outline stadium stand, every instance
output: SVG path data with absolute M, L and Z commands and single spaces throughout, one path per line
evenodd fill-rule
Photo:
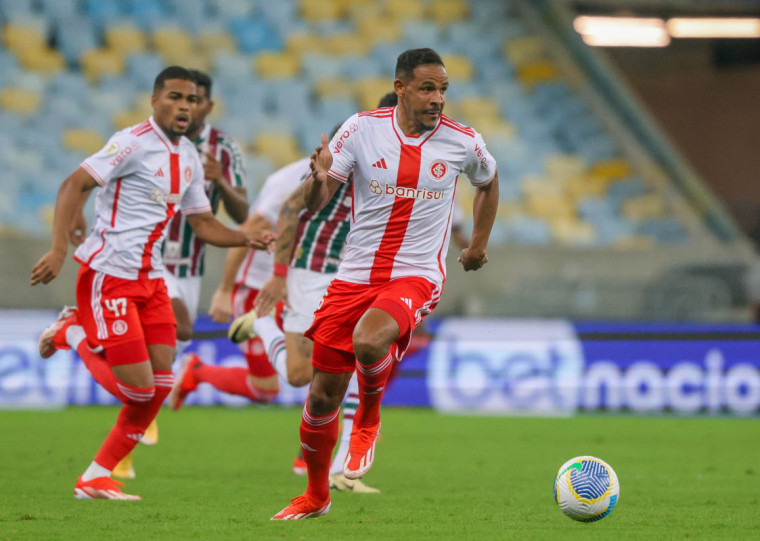
M 688 246 L 714 236 L 700 212 L 668 177 L 657 171 L 612 108 L 603 109 L 595 81 L 537 14 L 531 3 L 490 0 L 309 0 L 268 2 L 263 0 L 0 0 L 3 47 L 0 53 L 0 144 L 8 187 L 0 201 L 2 230 L 44 235 L 56 185 L 95 145 L 116 130 L 138 122 L 149 114 L 147 96 L 155 74 L 170 62 L 211 71 L 218 105 L 213 122 L 244 142 L 252 188 L 276 167 L 311 151 L 322 133 L 357 110 L 371 108 L 391 88 L 395 56 L 407 47 L 431 46 L 443 54 L 452 82 L 447 113 L 480 129 L 499 164 L 502 203 L 493 235 L 494 245 L 635 251 L 654 246 Z M 24 141 L 45 140 L 46 153 L 33 161 Z M 471 193 L 459 189 L 458 201 L 468 221 L 471 215 Z

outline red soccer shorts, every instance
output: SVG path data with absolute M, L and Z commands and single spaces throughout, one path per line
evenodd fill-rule
M 313 365 L 320 370 L 335 373 L 353 371 L 354 365 L 352 336 L 355 327 L 362 315 L 370 308 L 378 308 L 390 314 L 397 322 L 401 331 L 396 343 L 401 356 L 406 351 L 414 328 L 436 307 L 438 296 L 434 298 L 435 286 L 423 278 L 410 277 L 397 279 L 381 284 L 357 284 L 333 279 L 319 308 L 315 313 L 312 325 L 304 335 L 320 345 L 352 354 L 330 356 L 323 366 L 319 360 L 313 360 Z
M 130 342 L 142 343 L 144 351 L 135 351 L 132 360 L 117 361 L 111 364 L 125 364 L 141 362 L 148 359 L 146 345 L 160 344 L 176 346 L 176 322 L 163 278 L 129 280 L 111 276 L 82 265 L 77 279 L 76 294 L 79 320 L 92 344 L 99 343 L 106 349 Z

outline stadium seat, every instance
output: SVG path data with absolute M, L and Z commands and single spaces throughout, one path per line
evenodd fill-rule
M 518 66 L 516 72 L 518 79 L 524 84 L 530 87 L 534 86 L 539 83 L 558 80 L 561 76 L 561 72 L 554 62 L 547 60 L 541 60 L 533 62 L 528 62 Z
M 335 0 L 299 0 L 299 12 L 302 19 L 311 23 L 327 20 L 333 20 L 341 17 L 341 4 Z
M 664 201 L 662 195 L 655 193 L 650 193 L 641 196 L 625 200 L 622 204 L 621 214 L 625 217 L 635 221 L 640 221 L 655 218 L 663 217 L 666 211 Z
M 459 54 L 455 55 L 445 55 L 442 57 L 446 70 L 448 76 L 451 82 L 455 85 L 461 82 L 472 81 L 475 72 L 474 67 L 470 61 L 466 56 Z
M 402 27 L 399 21 L 393 18 L 386 16 L 379 16 L 378 18 L 364 17 L 357 20 L 355 24 L 357 33 L 374 44 L 381 43 L 394 43 L 399 41 L 402 36 Z M 385 58 L 386 62 L 390 59 Z
M 313 89 L 315 94 L 319 99 L 330 98 L 337 98 L 341 97 L 349 99 L 355 97 L 355 85 L 353 81 L 343 77 L 327 77 L 319 80 L 314 84 Z
M 383 96 L 389 92 L 393 91 L 393 79 L 389 77 L 376 77 L 369 79 L 362 79 L 358 81 L 356 96 L 359 106 L 361 110 L 375 110 L 379 101 Z
M 323 50 L 327 53 L 341 58 L 351 56 L 365 57 L 368 54 L 373 44 L 371 40 L 358 33 L 336 33 L 323 38 Z
M 102 148 L 106 141 L 102 135 L 95 131 L 82 128 L 83 129 L 70 129 L 64 132 L 61 137 L 63 146 L 68 150 L 75 152 L 84 156 L 90 155 Z
M 268 133 L 264 132 L 258 134 L 253 141 L 253 148 L 255 152 L 267 158 L 277 167 L 282 167 L 302 157 L 302 153 L 296 140 L 289 133 Z
M 321 37 L 311 32 L 296 32 L 287 36 L 285 44 L 285 49 L 290 52 L 301 56 L 310 53 L 319 53 L 323 52 L 323 43 Z
M 2 30 L 3 44 L 11 51 L 18 54 L 27 48 L 34 48 L 38 49 L 46 47 L 47 30 L 48 26 L 45 21 L 37 18 L 29 17 L 23 19 L 23 22 L 12 22 L 5 25 Z
M 26 47 L 18 52 L 18 57 L 19 66 L 24 69 L 34 71 L 46 75 L 50 75 L 62 71 L 65 67 L 65 61 L 62 55 L 54 49 L 46 47 Z
M 432 0 L 426 4 L 427 8 L 427 18 L 441 25 L 446 25 L 464 20 L 469 17 L 469 3 L 465 0 Z
M 96 34 L 90 22 L 77 16 L 68 15 L 58 20 L 57 29 L 57 40 L 58 48 L 68 64 L 74 65 L 85 50 L 98 47 L 98 40 Z
M 14 113 L 23 116 L 29 116 L 35 114 L 39 109 L 42 96 L 27 89 L 12 87 L 5 87 L 0 92 L 0 107 L 5 111 Z
M 425 6 L 423 2 L 419 0 L 386 0 L 383 8 L 387 15 L 396 20 L 421 20 L 425 15 Z
M 262 19 L 234 19 L 229 24 L 229 28 L 236 39 L 239 51 L 243 53 L 254 53 L 263 50 L 270 50 L 277 51 L 282 50 L 283 46 L 282 40 L 274 28 L 270 27 L 268 23 Z
M 233 52 L 236 50 L 236 46 L 230 34 L 220 29 L 207 29 L 201 31 L 198 37 L 198 49 L 213 57 L 218 51 Z
M 510 63 L 518 67 L 528 63 L 540 61 L 546 59 L 545 42 L 540 36 L 526 36 L 518 38 L 510 39 L 504 42 L 503 51 L 506 58 Z
M 575 247 L 595 245 L 597 241 L 595 228 L 592 225 L 578 220 L 574 218 L 569 218 L 563 217 L 556 217 L 550 222 L 552 232 L 556 241 L 561 244 Z
M 119 54 L 126 56 L 135 53 L 139 53 L 143 51 L 147 48 L 147 40 L 143 31 L 133 24 L 125 23 L 107 27 L 104 32 L 104 39 L 106 47 Z
M 291 78 L 297 75 L 300 70 L 300 63 L 298 58 L 295 54 L 287 52 L 273 52 L 263 51 L 256 56 L 255 65 L 258 76 L 264 79 L 280 79 Z
M 91 84 L 99 80 L 101 76 L 108 74 L 120 74 L 124 72 L 125 63 L 123 56 L 113 51 L 106 49 L 89 49 L 83 53 L 80 59 L 81 70 Z

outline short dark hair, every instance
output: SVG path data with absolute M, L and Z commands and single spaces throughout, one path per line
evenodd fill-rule
M 378 104 L 378 108 L 391 107 L 396 106 L 398 102 L 398 95 L 394 92 L 389 92 L 383 96 L 380 100 Z
M 395 78 L 407 81 L 413 77 L 414 69 L 418 66 L 428 64 L 436 64 L 444 66 L 442 59 L 433 49 L 427 48 L 421 48 L 417 49 L 409 49 L 405 51 L 398 56 L 395 72 Z
M 202 71 L 190 69 L 189 71 L 193 78 L 197 87 L 202 87 L 206 88 L 206 97 L 210 99 L 212 92 L 212 80 L 210 76 Z
M 154 83 L 153 92 L 155 94 L 159 92 L 163 89 L 165 81 L 172 79 L 177 79 L 189 81 L 195 83 L 195 80 L 191 73 L 186 69 L 180 66 L 169 66 L 160 72 L 156 78 Z

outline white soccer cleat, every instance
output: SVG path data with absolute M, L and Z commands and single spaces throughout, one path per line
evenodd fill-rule
M 367 493 L 380 493 L 380 490 L 369 486 L 365 484 L 359 479 L 348 479 L 343 473 L 331 474 L 329 480 L 329 486 L 330 490 L 334 490 L 342 492 Z

